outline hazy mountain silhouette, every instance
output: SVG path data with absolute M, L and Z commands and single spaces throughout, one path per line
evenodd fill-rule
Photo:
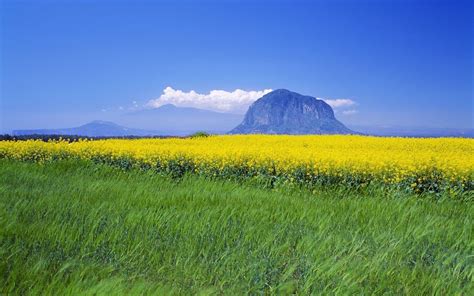
M 111 137 L 134 136 L 146 136 L 155 135 L 156 133 L 149 131 L 138 129 L 133 129 L 121 126 L 116 124 L 112 122 L 104 121 L 97 120 L 83 125 L 78 127 L 58 129 L 43 129 L 21 130 L 14 130 L 12 135 L 74 135 L 92 137 Z
M 402 137 L 455 137 L 474 138 L 474 129 L 470 128 L 444 128 L 422 127 L 395 126 L 387 125 L 374 125 L 370 126 L 356 125 L 349 125 L 349 127 L 361 132 L 367 135 L 379 136 Z
M 194 108 L 182 107 L 177 107 L 171 104 L 167 104 L 155 109 L 147 109 L 124 114 L 117 119 L 118 124 L 112 122 L 96 120 L 78 127 L 69 128 L 47 129 L 13 130 L 13 135 L 75 135 L 93 137 L 111 137 L 134 136 L 147 136 L 166 135 L 185 136 L 198 131 L 203 131 L 211 133 L 225 133 L 242 121 L 244 115 L 226 113 L 222 113 Z
M 239 114 L 223 113 L 200 109 L 187 107 L 177 107 L 171 104 L 167 104 L 155 109 L 147 109 L 125 114 L 118 119 L 118 122 L 123 125 L 142 129 L 164 131 L 168 133 L 180 135 L 185 134 L 189 134 L 198 131 L 205 131 L 211 133 L 225 133 L 234 127 L 242 121 L 244 115 Z

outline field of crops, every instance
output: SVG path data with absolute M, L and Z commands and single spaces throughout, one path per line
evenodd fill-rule
M 473 228 L 474 203 L 443 198 L 438 200 L 413 198 L 416 194 L 385 190 L 379 187 L 368 194 L 336 187 L 323 187 L 315 193 L 295 188 L 284 191 L 269 190 L 230 181 L 217 180 L 191 175 L 178 179 L 138 169 L 124 170 L 108 165 L 76 160 L 55 161 L 42 164 L 0 159 L 0 290 L 0 295 L 471 295 L 474 288 Z
M 157 139 L 51 140 L 0 141 L 0 255 L 0 294 L 99 295 L 116 295 L 265 294 L 319 294 L 468 295 L 473 288 L 474 264 L 473 260 L 474 166 L 474 140 L 447 138 L 434 139 L 384 138 L 357 136 L 272 136 L 255 135 Z
M 456 197 L 471 192 L 474 188 L 474 140 L 449 138 L 432 139 L 390 138 L 355 136 L 275 136 L 252 135 L 248 136 L 216 136 L 195 138 L 149 139 L 113 139 L 93 141 L 86 140 L 70 143 L 66 141 L 4 141 L 0 142 L 0 158 L 41 162 L 64 159 L 86 159 L 98 162 L 118 165 L 125 168 L 136 167 L 155 170 L 180 177 L 186 173 L 230 179 L 258 179 L 268 183 L 268 186 L 296 184 L 308 187 L 316 185 L 341 185 L 349 187 L 363 187 L 374 183 L 393 186 L 417 192 L 447 192 Z

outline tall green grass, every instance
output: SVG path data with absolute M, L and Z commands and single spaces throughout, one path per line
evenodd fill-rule
M 386 294 L 437 295 L 470 294 L 474 289 L 474 205 L 470 202 L 422 199 L 398 191 L 374 190 L 369 195 L 335 188 L 321 189 L 316 193 L 294 190 L 276 192 L 231 182 L 205 180 L 194 176 L 186 176 L 177 180 L 151 173 L 132 170 L 124 171 L 109 166 L 67 161 L 43 164 L 23 163 L 0 160 L 0 294 L 100 295 L 119 294 L 290 294 Z

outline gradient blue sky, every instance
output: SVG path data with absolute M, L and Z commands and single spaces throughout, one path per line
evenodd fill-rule
M 100 110 L 115 110 L 120 106 L 130 107 L 135 100 L 140 105 L 160 96 L 166 86 L 186 91 L 194 90 L 203 94 L 215 89 L 231 91 L 235 89 L 254 90 L 285 88 L 315 97 L 352 99 L 357 102 L 356 114 L 338 116 L 344 123 L 363 125 L 383 125 L 473 128 L 473 5 L 468 1 L 236 1 L 168 1 L 3 1 L 1 5 L 1 132 L 24 128 L 42 128 L 75 126 L 94 119 L 108 119 L 111 115 Z

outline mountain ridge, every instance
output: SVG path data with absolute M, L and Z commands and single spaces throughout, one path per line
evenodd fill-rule
M 13 130 L 13 136 L 34 135 L 70 135 L 92 137 L 114 137 L 137 136 L 152 136 L 157 134 L 155 132 L 151 131 L 130 128 L 121 126 L 113 122 L 100 120 L 95 120 L 77 127 L 53 129 L 41 129 L 19 130 Z
M 211 133 L 225 133 L 240 123 L 244 116 L 243 114 L 225 113 L 191 107 L 179 107 L 172 104 L 167 104 L 157 108 L 140 110 L 124 114 L 116 120 L 122 125 L 149 130 L 168 130 L 173 131 L 178 134 L 187 134 L 199 131 L 205 131 Z

